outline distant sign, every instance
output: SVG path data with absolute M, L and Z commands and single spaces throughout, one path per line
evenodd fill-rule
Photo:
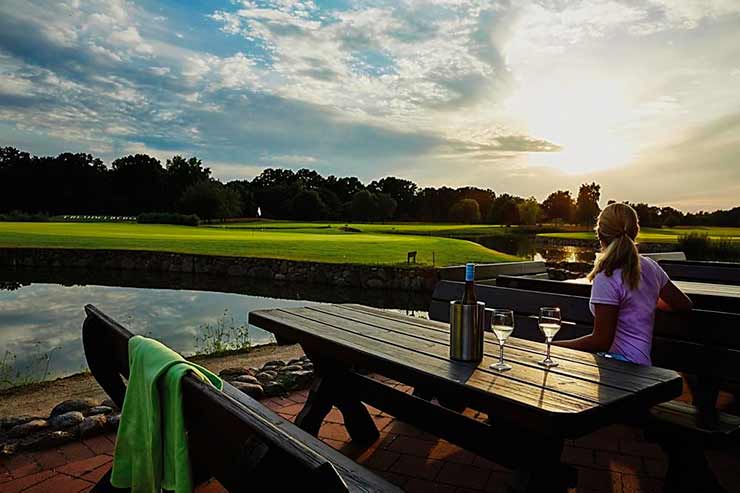
M 259 206 L 257 209 L 257 217 L 261 217 L 261 209 Z

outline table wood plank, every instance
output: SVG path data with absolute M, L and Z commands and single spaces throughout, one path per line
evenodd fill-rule
M 487 343 L 488 351 L 479 365 L 475 376 L 482 386 L 492 382 L 512 380 L 527 385 L 533 386 L 537 389 L 543 388 L 551 391 L 600 404 L 632 396 L 632 392 L 582 379 L 565 374 L 548 371 L 538 365 L 525 365 L 513 358 L 508 361 L 512 365 L 512 370 L 502 373 L 488 368 L 498 360 L 491 353 L 492 345 Z M 378 319 L 336 307 L 311 307 L 300 311 L 301 314 L 313 320 L 335 326 L 356 334 L 365 335 L 380 343 L 399 345 L 426 355 L 449 360 L 449 339 L 434 337 L 424 338 L 404 331 L 402 324 L 380 319 L 382 325 L 378 325 Z
M 600 369 L 606 369 L 629 376 L 651 379 L 660 382 L 669 380 L 677 375 L 673 371 L 657 367 L 629 364 L 613 360 L 602 358 L 590 353 L 564 348 L 552 347 L 552 356 L 560 361 L 567 361 L 591 366 Z M 449 333 L 449 324 L 421 318 L 411 318 L 401 314 L 356 304 L 347 304 L 342 306 L 372 314 L 379 317 L 403 321 L 424 328 L 434 329 L 441 333 Z M 510 337 L 507 341 L 507 347 L 510 346 L 542 355 L 544 344 L 514 337 Z M 484 333 L 485 341 L 497 344 L 494 334 L 488 332 Z
M 597 403 L 558 392 L 544 390 L 537 386 L 490 374 L 473 363 L 462 363 L 450 360 L 446 347 L 431 341 L 423 341 L 397 334 L 385 329 L 368 326 L 353 330 L 345 327 L 346 321 L 337 317 L 325 316 L 308 308 L 298 308 L 287 310 L 277 310 L 271 315 L 282 321 L 301 325 L 313 335 L 341 342 L 347 346 L 373 354 L 377 357 L 389 358 L 408 367 L 443 378 L 457 385 L 469 386 L 477 390 L 488 390 L 495 385 L 501 396 L 516 401 L 554 412 L 575 412 L 597 407 Z
M 625 374 L 605 367 L 589 365 L 563 359 L 558 366 L 550 369 L 549 373 L 585 381 L 594 384 L 619 389 L 626 392 L 617 393 L 614 397 L 619 397 L 626 393 L 641 390 L 661 381 L 636 375 L 625 378 Z M 398 331 L 412 336 L 435 341 L 449 346 L 449 330 L 443 331 L 431 327 L 410 323 L 408 319 L 384 318 L 343 305 L 313 306 L 314 309 L 348 317 L 365 323 L 376 324 L 380 323 L 390 330 Z M 525 365 L 542 373 L 546 371 L 537 363 L 544 358 L 544 343 L 540 351 L 517 347 L 516 343 L 509 345 L 508 340 L 505 349 L 505 358 L 508 363 Z M 484 354 L 491 359 L 498 360 L 499 344 L 491 340 L 486 340 L 484 347 Z

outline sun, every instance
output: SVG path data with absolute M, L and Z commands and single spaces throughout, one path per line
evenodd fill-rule
M 507 101 L 507 109 L 520 120 L 528 135 L 558 144 L 563 150 L 546 153 L 530 153 L 529 164 L 553 167 L 568 173 L 578 174 L 591 172 L 623 165 L 630 161 L 636 153 L 637 145 L 629 139 L 626 130 L 630 115 L 630 107 L 626 89 L 616 81 L 590 79 L 571 78 L 540 81 L 524 85 Z

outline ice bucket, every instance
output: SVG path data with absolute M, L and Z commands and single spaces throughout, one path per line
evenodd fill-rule
M 460 300 L 450 301 L 450 359 L 464 361 L 481 361 L 483 357 L 483 348 L 485 320 L 485 303 L 479 300 L 476 305 L 463 305 Z

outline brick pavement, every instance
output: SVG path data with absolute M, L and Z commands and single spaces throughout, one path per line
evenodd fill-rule
M 352 445 L 344 427 L 341 414 L 335 409 L 330 413 L 320 431 L 319 438 L 410 492 L 441 492 L 458 493 L 506 491 L 506 484 L 510 471 L 496 464 L 427 433 L 418 430 L 371 407 L 371 413 L 381 433 L 381 438 L 369 448 L 362 449 Z M 611 492 L 615 493 L 660 492 L 666 465 L 660 449 L 655 445 L 644 441 L 639 430 L 622 426 L 612 426 L 575 441 L 568 442 L 563 453 L 563 460 L 579 469 L 578 493 Z M 69 493 L 88 491 L 109 467 L 112 460 L 115 435 L 105 435 L 66 445 L 62 447 L 0 459 L 0 493 L 30 492 Z M 709 453 L 710 462 L 727 490 L 740 492 L 740 458 L 729 454 Z M 293 420 L 307 397 L 307 391 L 300 391 L 283 398 L 272 398 L 261 402 L 286 418 Z M 198 493 L 217 493 L 224 490 L 216 481 L 198 487 Z

